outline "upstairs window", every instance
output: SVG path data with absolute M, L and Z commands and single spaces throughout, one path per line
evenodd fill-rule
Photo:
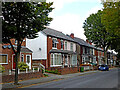
M 73 43 L 71 43 L 71 51 L 73 51 Z
M 85 54 L 87 54 L 87 48 L 85 48 Z
M 83 54 L 85 54 L 85 47 L 83 47 Z
M 65 41 L 65 50 L 67 50 L 67 41 Z
M 52 46 L 53 48 L 57 48 L 57 44 L 58 42 L 56 38 L 53 38 L 52 41 Z
M 61 49 L 63 49 L 63 40 L 61 40 Z

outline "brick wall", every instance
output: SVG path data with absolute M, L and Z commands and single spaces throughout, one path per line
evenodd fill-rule
M 32 60 L 32 63 L 40 63 L 46 67 L 46 60 Z
M 38 72 L 34 72 L 28 73 L 23 73 L 18 75 L 18 80 L 25 80 L 33 78 L 38 78 L 43 77 L 42 71 Z M 13 82 L 14 81 L 14 77 L 16 76 L 12 75 L 5 75 L 7 76 L 2 76 L 2 83 L 9 82 Z
M 2 46 L 2 44 L 0 44 L 0 54 L 7 54 L 8 56 L 8 64 L 3 64 L 1 65 L 5 67 L 5 69 L 11 69 L 12 67 L 12 56 L 13 52 L 12 48 L 8 49 L 8 48 L 3 49 Z
M 58 69 L 57 70 L 59 71 L 57 72 L 61 74 L 61 75 L 73 73 L 77 73 L 78 72 L 78 68 L 76 67 L 68 67 L 64 68 L 58 67 L 51 67 L 46 69 L 49 71 Z
M 50 53 L 49 52 L 52 48 L 52 37 L 51 36 L 47 36 L 47 63 L 46 68 L 50 67 Z M 57 49 L 61 50 L 61 39 L 57 38 L 57 41 L 60 43 L 57 43 Z M 63 50 L 64 48 L 64 39 L 63 41 Z
M 50 67 L 50 53 L 49 52 L 52 48 L 52 36 L 51 39 L 48 35 L 47 40 L 47 63 L 46 68 Z

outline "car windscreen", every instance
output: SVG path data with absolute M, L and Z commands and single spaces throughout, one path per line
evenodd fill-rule
M 101 67 L 105 67 L 105 65 L 101 65 Z

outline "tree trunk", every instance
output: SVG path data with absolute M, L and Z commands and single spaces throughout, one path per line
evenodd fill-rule
M 107 49 L 106 51 L 105 47 L 103 47 L 104 53 L 104 64 L 108 65 L 107 64 Z
M 16 62 L 15 73 L 15 80 L 14 84 L 18 85 L 19 84 L 18 81 L 18 61 L 20 56 L 20 52 L 21 46 L 20 42 L 18 40 L 17 51 L 15 55 L 16 55 L 15 62 L 16 60 L 15 64 Z
M 17 86 L 18 82 L 18 53 L 16 53 L 15 56 L 15 65 L 16 63 L 15 72 L 15 80 L 14 84 L 16 84 Z
M 104 51 L 104 59 L 106 66 L 107 64 L 107 51 Z

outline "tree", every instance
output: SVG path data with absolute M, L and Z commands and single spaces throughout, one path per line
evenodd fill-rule
M 37 33 L 38 32 L 46 28 L 44 27 L 48 25 L 49 25 L 50 21 L 52 21 L 52 18 L 48 17 L 49 13 L 54 9 L 50 6 L 54 3 L 50 2 L 52 3 L 41 2 L 37 3 L 33 2 L 2 2 L 2 16 L 3 14 L 2 22 L 2 42 L 5 43 L 9 43 L 11 46 L 14 53 L 16 57 L 15 61 L 16 65 L 15 72 L 15 84 L 18 84 L 18 60 L 20 53 L 21 49 L 21 45 L 24 39 L 27 38 L 33 39 L 37 37 L 38 36 Z M 13 39 L 17 40 L 17 48 L 14 47 L 11 42 L 11 39 Z
M 88 40 L 95 44 L 98 48 L 99 47 L 103 48 L 104 52 L 104 56 L 105 56 L 104 60 L 107 65 L 107 51 L 110 47 L 111 43 L 111 38 L 112 34 L 108 33 L 105 26 L 102 24 L 101 19 L 102 12 L 100 9 L 97 13 L 93 14 L 90 15 L 85 21 L 83 27 L 85 32 L 84 33 Z
M 115 0 L 111 0 L 111 2 L 106 2 L 103 0 L 102 5 L 103 3 L 104 8 L 103 9 L 103 13 L 101 19 L 102 23 L 105 25 L 106 29 L 109 33 L 112 33 L 117 36 L 120 36 L 120 2 L 116 2 Z M 112 38 L 116 39 L 119 37 L 113 37 Z M 119 38 L 120 40 L 120 37 Z
M 111 48 L 118 52 L 119 54 L 120 52 L 120 43 L 119 45 L 120 39 L 120 2 L 116 2 L 115 0 L 111 0 L 111 2 L 108 0 L 108 2 L 107 2 L 103 0 L 102 3 L 104 7 L 103 9 L 103 13 L 101 19 L 102 23 L 105 25 L 107 32 L 112 33 L 113 34 L 111 38 L 112 38 Z

